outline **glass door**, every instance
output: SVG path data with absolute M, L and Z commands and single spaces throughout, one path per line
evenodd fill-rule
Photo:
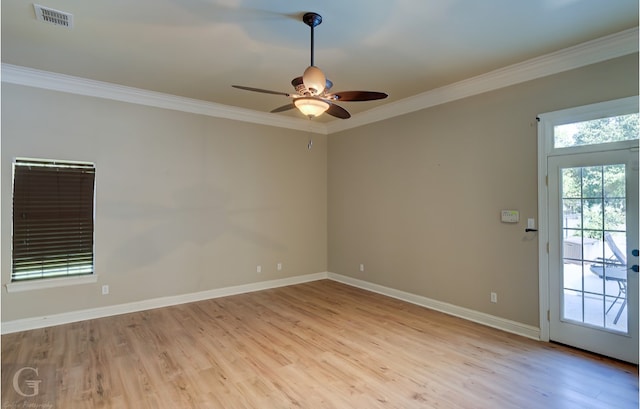
M 549 186 L 549 221 L 550 339 L 627 361 L 638 362 L 638 277 L 633 265 L 638 263 L 636 253 L 632 250 L 638 248 L 638 187 L 637 150 L 621 150 L 554 156 L 548 158 Z

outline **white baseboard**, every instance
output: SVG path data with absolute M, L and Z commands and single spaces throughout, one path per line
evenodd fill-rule
M 329 279 L 359 288 L 384 295 L 441 312 L 494 328 L 536 340 L 540 340 L 540 329 L 536 327 L 509 320 L 473 310 L 410 293 L 391 288 L 350 277 L 332 273 L 327 273 Z
M 539 328 L 435 300 L 425 297 L 342 275 L 328 272 L 318 273 L 228 287 L 187 294 L 152 299 L 142 301 L 52 315 L 15 320 L 1 323 L 1 333 L 5 334 L 59 325 L 86 320 L 106 317 L 199 301 L 281 287 L 325 279 L 328 279 L 418 305 L 488 326 L 536 340 L 540 340 L 540 332 Z
M 2 322 L 0 332 L 5 334 L 65 324 L 86 320 L 106 317 L 193 302 L 246 293 L 326 279 L 328 273 L 318 273 L 305 275 L 228 287 L 174 296 L 164 297 L 129 303 L 83 310 L 46 316 L 36 317 Z

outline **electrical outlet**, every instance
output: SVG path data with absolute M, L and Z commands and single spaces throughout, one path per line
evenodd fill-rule
M 276 266 L 277 270 L 277 271 L 281 271 L 283 267 L 282 262 L 278 262 Z
M 259 264 L 256 268 L 256 272 L 259 273 L 263 272 L 262 271 L 262 266 L 260 265 Z
M 498 302 L 497 297 L 497 293 L 495 292 L 491 292 L 490 295 L 490 299 L 492 303 L 496 303 Z
M 359 266 L 359 270 L 360 272 L 364 272 L 365 271 L 365 267 L 364 264 L 360 264 Z
M 109 285 L 102 285 L 102 295 L 106 295 L 109 294 Z

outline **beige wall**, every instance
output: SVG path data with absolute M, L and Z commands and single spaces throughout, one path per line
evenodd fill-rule
M 527 217 L 537 218 L 537 139 L 536 114 L 638 94 L 638 58 L 636 54 L 472 97 L 329 136 L 328 157 L 329 271 L 353 277 L 538 327 L 538 284 L 537 239 L 536 234 L 524 232 Z M 518 209 L 522 220 L 516 225 L 500 223 L 500 209 Z M 490 291 L 498 292 L 498 304 L 490 303 Z M 365 272 L 359 272 L 359 263 L 365 264 Z
M 1 185 L 2 285 L 10 282 L 11 199 L 12 159 L 22 157 L 93 161 L 96 165 L 96 271 L 100 281 L 96 284 L 14 293 L 2 289 L 2 322 L 189 293 L 266 280 L 327 271 L 326 168 L 326 136 L 315 135 L 313 150 L 307 150 L 308 133 L 250 124 L 112 101 L 42 90 L 2 83 Z M 101 296 L 101 284 L 110 284 L 110 295 Z M 275 271 L 278 261 L 284 263 L 282 272 Z M 258 264 L 263 266 L 262 274 L 255 273 Z
M 2 321 L 56 314 L 325 271 L 346 275 L 527 324 L 538 326 L 537 236 L 523 231 L 528 217 L 537 217 L 536 156 L 536 115 L 544 112 L 638 94 L 638 55 L 633 55 L 435 107 L 329 136 L 314 136 L 314 148 L 308 152 L 306 133 L 2 83 L 1 284 L 10 282 L 11 192 L 11 161 L 17 156 L 90 161 L 96 162 L 96 271 L 100 280 L 94 284 L 17 293 L 2 292 Z M 501 224 L 498 217 L 500 209 L 519 209 L 522 221 L 517 225 Z M 100 296 L 100 285 L 110 284 L 111 295 Z M 499 304 L 489 303 L 489 291 L 498 292 Z M 276 262 L 284 262 L 284 271 L 276 272 Z M 263 274 L 255 274 L 257 264 L 263 265 Z M 365 264 L 365 273 L 358 272 L 359 263 Z

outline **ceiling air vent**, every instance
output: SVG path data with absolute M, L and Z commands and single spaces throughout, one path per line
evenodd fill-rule
M 34 7 L 37 20 L 68 28 L 73 28 L 73 15 L 69 13 L 49 8 L 36 4 L 34 4 Z

